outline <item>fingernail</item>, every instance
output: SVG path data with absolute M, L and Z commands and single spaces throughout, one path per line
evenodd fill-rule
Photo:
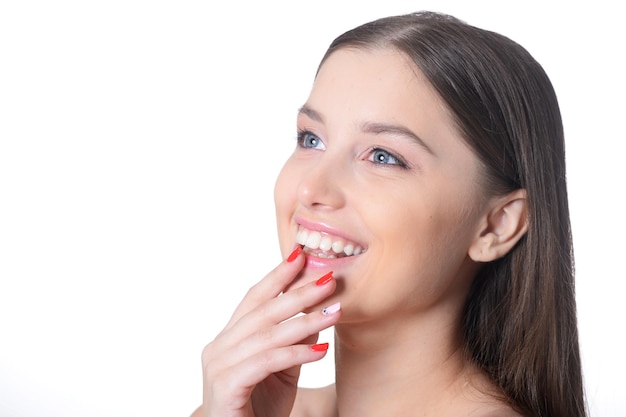
M 338 302 L 334 304 L 323 309 L 322 312 L 323 315 L 330 315 L 336 313 L 340 310 L 341 306 L 340 302 Z
M 330 282 L 333 278 L 333 272 L 331 271 L 329 272 L 317 280 L 316 283 L 317 286 L 322 286 Z
M 303 249 L 302 245 L 298 245 L 289 256 L 287 259 L 287 262 L 293 262 L 299 255 L 302 251 Z
M 317 344 L 311 345 L 311 349 L 314 351 L 318 352 L 327 351 L 329 347 L 329 343 L 319 343 L 321 344 Z

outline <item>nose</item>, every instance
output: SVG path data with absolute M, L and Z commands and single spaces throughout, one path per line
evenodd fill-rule
M 345 194 L 344 190 L 345 180 L 343 173 L 344 167 L 336 161 L 331 160 L 330 154 L 309 164 L 301 171 L 302 175 L 298 188 L 298 197 L 301 204 L 309 208 L 320 209 L 337 209 L 343 207 L 345 203 Z

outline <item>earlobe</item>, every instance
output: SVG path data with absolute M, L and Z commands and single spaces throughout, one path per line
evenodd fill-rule
M 524 189 L 518 189 L 502 197 L 496 198 L 485 218 L 482 228 L 467 252 L 471 259 L 477 262 L 490 262 L 503 256 L 511 250 L 527 231 L 528 227 L 528 215 L 526 193 Z

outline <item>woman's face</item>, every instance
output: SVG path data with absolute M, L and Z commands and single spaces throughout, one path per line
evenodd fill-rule
M 314 280 L 332 269 L 338 285 L 337 293 L 323 304 L 341 301 L 343 312 L 342 321 L 356 321 L 402 313 L 424 311 L 435 306 L 461 306 L 477 268 L 467 255 L 468 248 L 479 232 L 487 202 L 479 184 L 480 164 L 456 131 L 444 104 L 421 74 L 404 55 L 392 50 L 363 50 L 345 49 L 334 52 L 320 69 L 309 97 L 299 112 L 297 120 L 298 140 L 296 148 L 279 175 L 275 189 L 276 212 L 281 251 L 285 257 L 298 242 L 304 244 L 308 262 L 292 288 Z

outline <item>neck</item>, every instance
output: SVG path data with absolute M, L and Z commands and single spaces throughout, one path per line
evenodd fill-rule
M 396 320 L 387 318 L 376 323 L 370 322 L 358 324 L 353 323 L 337 325 L 335 329 L 336 337 L 335 351 L 336 357 L 336 385 L 338 413 L 340 417 L 395 415 L 443 415 L 439 405 L 448 403 L 462 391 L 467 384 L 468 370 L 464 359 L 458 319 L 460 312 L 449 315 L 439 311 Z M 438 315 L 435 320 L 432 314 Z

